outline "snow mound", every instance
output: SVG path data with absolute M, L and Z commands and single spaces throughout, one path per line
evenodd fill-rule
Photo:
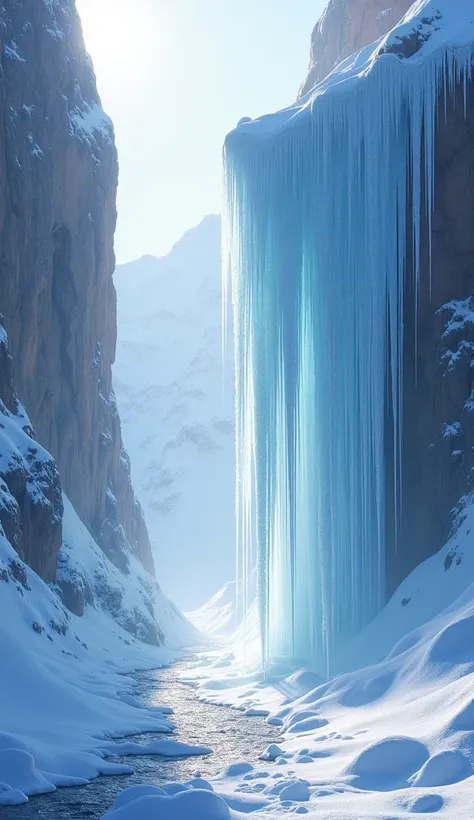
M 474 699 L 471 699 L 466 706 L 461 709 L 454 719 L 451 727 L 453 731 L 474 731 Z
M 111 810 L 115 810 L 123 807 L 142 797 L 152 795 L 164 795 L 166 792 L 162 789 L 153 785 L 137 785 L 128 788 L 121 792 L 114 802 Z
M 323 682 L 322 677 L 307 669 L 301 669 L 286 677 L 281 685 L 284 689 L 285 693 L 288 698 L 295 699 L 313 690 Z
M 17 792 L 20 796 L 44 794 L 56 791 L 56 787 L 43 776 L 35 767 L 35 761 L 31 754 L 21 749 L 15 748 L 8 748 L 0 750 L 0 780 L 8 784 L 9 789 Z M 0 804 L 2 801 L 2 796 L 0 792 Z M 24 802 L 23 798 L 20 802 Z
M 448 624 L 437 636 L 431 646 L 429 656 L 430 660 L 434 663 L 474 663 L 474 614 Z
M 412 780 L 412 785 L 422 787 L 443 786 L 457 783 L 471 776 L 473 773 L 472 767 L 468 759 L 458 750 L 452 751 L 448 750 L 437 754 L 431 757 L 424 765 L 418 774 Z
M 302 802 L 310 800 L 310 791 L 308 786 L 306 783 L 299 781 L 295 781 L 294 783 L 290 783 L 284 786 L 279 793 L 280 801 Z
M 400 788 L 406 783 L 408 778 L 426 762 L 429 754 L 424 744 L 414 738 L 406 737 L 393 737 L 384 739 L 369 746 L 361 752 L 347 769 L 347 773 L 356 776 L 355 784 L 360 788 L 379 788 L 384 790 L 388 788 Z
M 289 717 L 284 726 L 284 731 L 291 733 L 296 733 L 300 734 L 321 728 L 327 725 L 328 721 L 320 716 L 318 713 L 311 710 L 307 710 L 302 712 L 297 712 L 289 716 Z
M 193 789 L 179 792 L 173 795 L 167 795 L 151 794 L 139 797 L 109 812 L 104 816 L 103 820 L 150 820 L 154 818 L 158 820 L 197 820 L 231 820 L 231 813 L 226 803 L 220 796 L 208 790 Z

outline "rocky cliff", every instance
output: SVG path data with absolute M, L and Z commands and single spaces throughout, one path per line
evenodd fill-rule
M 312 33 L 310 62 L 307 75 L 300 89 L 300 96 L 304 95 L 318 82 L 328 75 L 337 64 L 361 48 L 373 42 L 388 32 L 402 17 L 412 4 L 414 0 L 330 0 Z
M 67 498 L 63 499 L 59 472 L 53 457 L 36 442 L 29 419 L 14 390 L 7 335 L 0 324 L 0 465 L 0 580 L 1 594 L 5 593 L 5 584 L 15 589 L 21 597 L 28 596 L 32 589 L 26 564 L 39 576 L 48 582 L 61 601 L 54 604 L 55 617 L 46 622 L 32 621 L 32 628 L 39 634 L 66 636 L 71 623 L 69 612 L 81 617 L 88 606 L 112 620 L 133 637 L 156 647 L 164 642 L 163 626 L 169 638 L 190 630 L 183 617 L 163 595 L 155 580 L 151 578 L 133 555 L 128 553 L 126 570 L 117 568 L 103 553 L 77 515 Z M 44 601 L 47 610 L 47 595 Z
M 113 129 L 100 104 L 92 65 L 84 46 L 80 23 L 73 0 L 5 0 L 0 13 L 0 303 L 14 361 L 15 387 L 27 409 L 40 443 L 52 454 L 58 464 L 64 490 L 107 556 L 121 569 L 127 571 L 129 551 L 135 554 L 146 568 L 153 571 L 153 561 L 145 523 L 131 486 L 129 461 L 123 449 L 111 375 L 116 343 L 116 300 L 112 277 L 114 266 L 113 240 L 116 218 L 117 161 Z M 53 575 L 57 535 L 51 543 L 37 539 L 35 555 L 27 557 L 45 578 Z

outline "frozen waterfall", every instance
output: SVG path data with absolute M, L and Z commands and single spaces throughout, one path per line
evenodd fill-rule
M 263 667 L 268 673 L 277 659 L 304 659 L 325 674 L 330 672 L 333 655 L 380 610 L 385 601 L 385 546 L 388 509 L 396 527 L 401 491 L 400 473 L 404 294 L 406 287 L 407 253 L 413 260 L 414 311 L 420 268 L 421 227 L 430 223 L 433 202 L 434 142 L 439 98 L 460 81 L 467 88 L 473 64 L 473 47 L 464 43 L 445 44 L 437 34 L 411 59 L 380 53 L 382 42 L 346 62 L 297 106 L 252 122 L 243 122 L 227 138 L 224 152 L 226 203 L 224 262 L 234 303 L 237 374 L 238 568 L 244 591 L 241 606 L 245 610 L 252 601 L 253 570 L 257 569 Z

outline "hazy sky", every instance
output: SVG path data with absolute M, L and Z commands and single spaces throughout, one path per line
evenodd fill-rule
M 291 104 L 308 65 L 311 30 L 325 4 L 323 0 L 76 0 L 84 25 L 86 42 L 94 61 L 103 105 L 114 121 L 120 162 L 119 217 L 116 241 L 117 262 L 124 262 L 145 254 L 164 255 L 186 230 L 199 222 L 205 214 L 220 210 L 220 152 L 225 135 L 243 115 L 252 117 Z

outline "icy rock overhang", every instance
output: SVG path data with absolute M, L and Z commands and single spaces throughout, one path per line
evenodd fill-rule
M 345 59 L 321 82 L 295 104 L 278 112 L 262 116 L 255 120 L 243 119 L 235 130 L 227 137 L 226 144 L 228 148 L 245 135 L 258 139 L 268 138 L 284 130 L 299 125 L 302 117 L 312 115 L 315 104 L 321 104 L 323 97 L 332 99 L 334 94 L 361 90 L 365 92 L 363 81 L 379 71 L 396 70 L 394 65 L 401 64 L 409 70 L 427 62 L 448 63 L 455 60 L 459 72 L 466 58 L 470 63 L 474 46 L 474 4 L 469 0 L 418 0 L 403 18 L 388 34 Z M 438 70 L 443 71 L 443 65 L 438 66 Z M 393 62 L 389 69 L 389 61 Z
M 243 122 L 227 138 L 224 151 L 227 209 L 224 222 L 224 263 L 231 271 L 236 340 L 239 563 L 244 589 L 257 565 L 263 666 L 268 669 L 275 657 L 309 659 L 320 672 L 330 674 L 333 655 L 376 615 L 385 602 L 387 509 L 397 529 L 402 488 L 403 325 L 406 261 L 412 255 L 414 305 L 416 310 L 423 226 L 431 236 L 434 182 L 434 159 L 438 103 L 462 85 L 467 103 L 474 59 L 474 5 L 468 0 L 419 1 L 387 36 L 350 57 L 294 106 L 251 122 Z

